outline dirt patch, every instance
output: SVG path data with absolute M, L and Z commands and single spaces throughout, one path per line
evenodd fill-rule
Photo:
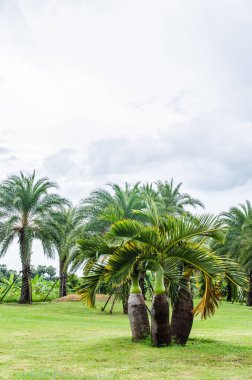
M 55 301 L 52 302 L 66 302 L 77 301 L 81 301 L 81 296 L 78 294 L 71 294 L 66 296 L 53 300 Z
M 104 294 L 97 294 L 96 296 L 96 300 L 106 301 L 107 300 L 109 296 Z
M 53 302 L 80 302 L 81 300 L 81 295 L 77 294 L 72 294 L 65 296 L 54 300 Z M 101 294 L 97 294 L 96 296 L 96 300 L 106 301 L 108 297 L 107 295 Z

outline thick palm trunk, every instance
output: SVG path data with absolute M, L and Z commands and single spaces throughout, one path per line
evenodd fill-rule
M 171 334 L 169 322 L 169 307 L 168 300 L 166 294 L 154 294 L 153 301 L 151 311 L 151 330 L 152 344 L 157 347 L 166 346 L 171 344 Z
M 31 277 L 30 256 L 29 249 L 29 245 L 25 239 L 25 235 L 23 231 L 21 231 L 20 236 L 20 252 L 22 267 L 22 281 L 21 292 L 19 302 L 21 304 L 31 304 L 32 302 L 32 298 Z
M 178 290 L 178 294 L 175 302 L 172 315 L 171 328 L 172 338 L 176 343 L 181 345 L 185 345 L 189 337 L 192 328 L 193 322 L 193 301 L 192 294 L 190 289 L 190 285 L 188 282 L 186 288 L 182 287 Z
M 151 311 L 151 332 L 152 342 L 153 346 L 159 347 L 163 346 L 167 346 L 171 344 L 171 334 L 169 320 L 169 305 L 167 297 L 165 293 L 164 280 L 164 276 L 163 269 L 159 268 L 156 272 L 156 278 L 154 288 L 154 294 Z
M 132 285 L 128 302 L 128 313 L 132 334 L 132 340 L 136 342 L 140 340 L 146 339 L 150 332 L 150 328 L 147 310 L 144 299 L 139 286 L 138 279 L 138 275 L 132 277 Z
M 252 271 L 251 269 L 249 276 L 249 290 L 247 296 L 247 306 L 252 306 Z
M 128 302 L 128 315 L 129 317 L 132 334 L 132 340 L 134 341 L 138 341 L 144 339 L 146 339 L 149 334 L 150 336 L 150 328 L 147 310 L 143 296 L 140 292 L 139 294 L 130 294 Z
M 65 264 L 65 262 L 64 261 L 60 261 L 60 282 L 59 293 L 59 297 L 63 297 L 67 295 L 67 277 L 68 277 L 66 272 L 64 268 Z

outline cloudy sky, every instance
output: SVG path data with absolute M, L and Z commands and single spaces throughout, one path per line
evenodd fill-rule
M 252 0 L 40 0 L 0 0 L 0 181 L 12 173 L 36 171 L 39 176 L 48 176 L 59 183 L 61 194 L 77 202 L 95 188 L 110 182 L 152 181 L 172 178 L 183 183 L 183 190 L 202 200 L 208 212 L 219 212 L 252 197 L 252 11 Z M 18 253 L 13 249 L 1 262 L 19 269 Z M 33 264 L 47 263 L 40 253 L 33 256 Z

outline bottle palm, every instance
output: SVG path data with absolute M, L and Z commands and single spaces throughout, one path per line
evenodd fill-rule
M 127 247 L 130 245 L 131 249 L 119 249 L 113 254 L 109 260 L 108 265 L 109 270 L 113 273 L 114 278 L 130 275 L 136 262 L 145 262 L 148 267 L 156 272 L 155 278 L 154 295 L 152 307 L 152 338 L 153 344 L 157 346 L 170 344 L 171 341 L 169 319 L 169 306 L 167 300 L 165 282 L 164 283 L 165 274 L 169 272 L 170 268 L 174 268 L 174 263 L 179 266 L 181 262 L 185 263 L 201 271 L 207 280 L 208 286 L 208 291 L 204 296 L 204 302 L 200 304 L 196 310 L 206 314 L 206 311 L 218 302 L 214 284 L 214 278 L 225 271 L 226 266 L 221 258 L 215 255 L 206 248 L 206 239 L 222 239 L 223 235 L 223 231 L 221 221 L 212 216 L 206 215 L 197 218 L 181 216 L 176 218 L 171 216 L 157 220 L 157 224 L 146 226 L 146 224 L 131 220 L 126 220 L 115 223 L 111 228 L 107 236 L 112 245 L 120 247 L 123 245 Z

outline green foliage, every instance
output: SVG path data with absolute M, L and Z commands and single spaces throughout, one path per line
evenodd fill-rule
M 39 302 L 44 301 L 47 294 L 51 289 L 55 283 L 55 279 L 50 281 L 43 276 L 39 276 L 37 273 L 31 280 L 32 294 L 32 300 L 35 302 Z M 15 279 L 14 274 L 11 274 L 9 278 L 1 278 L 0 283 L 0 299 L 11 286 L 10 290 L 7 294 L 3 301 L 4 302 L 17 302 L 20 296 L 21 286 L 21 278 L 14 284 Z M 47 300 L 52 300 L 58 297 L 59 287 L 58 282 L 50 294 Z
M 33 279 L 36 275 L 43 276 L 48 280 L 55 279 L 56 275 L 56 269 L 52 266 L 38 265 L 36 269 L 33 265 L 31 268 L 31 276 Z
M 155 271 L 161 266 L 165 272 L 168 279 L 169 275 L 169 265 L 172 264 L 172 270 L 174 270 L 174 264 L 177 265 L 177 273 L 182 262 L 203 273 L 205 278 L 206 285 L 203 299 L 196 309 L 196 312 L 201 312 L 202 317 L 204 318 L 214 313 L 215 309 L 221 298 L 213 281 L 220 276 L 228 276 L 234 284 L 242 286 L 246 285 L 246 280 L 242 271 L 234 261 L 223 259 L 211 251 L 207 243 L 212 239 L 219 241 L 223 241 L 223 225 L 219 219 L 211 215 L 203 215 L 198 217 L 184 216 L 185 215 L 160 217 L 157 223 L 152 227 L 140 222 L 129 220 L 119 221 L 113 225 L 107 235 L 107 237 L 113 246 L 115 245 L 119 248 L 111 257 L 108 262 L 108 268 L 112 272 L 114 277 L 120 276 L 121 280 L 128 277 L 133 268 L 141 261 L 146 263 L 146 269 L 153 269 L 153 263 Z M 150 218 L 151 224 L 154 218 Z
M 234 207 L 230 208 L 229 212 L 223 213 L 222 217 L 228 228 L 226 235 L 225 244 L 222 246 L 217 246 L 217 249 L 220 255 L 227 255 L 232 258 L 236 258 L 241 264 L 245 269 L 248 273 L 252 268 L 252 253 L 251 255 L 252 247 L 252 208 L 249 201 L 246 201 L 246 204 L 240 204 L 239 207 Z
M 10 274 L 14 273 L 16 276 L 17 272 L 14 270 L 10 269 L 9 270 L 5 264 L 1 264 L 0 267 L 0 281 L 2 277 L 6 277 L 10 276 Z
M 19 283 L 15 281 L 17 277 L 15 274 L 16 273 L 10 273 L 8 276 L 0 278 L 0 300 L 9 289 L 8 296 L 8 298 L 15 298 L 20 292 L 20 280 Z
M 167 213 L 175 215 L 178 214 L 185 213 L 185 207 L 188 206 L 195 208 L 198 206 L 204 208 L 203 203 L 199 199 L 193 198 L 187 193 L 181 193 L 180 190 L 182 183 L 175 185 L 173 179 L 171 179 L 170 182 L 166 181 L 165 182 L 159 181 L 156 182 L 157 188 L 157 197 L 161 206 L 160 209 L 160 213 L 165 216 Z
M 107 231 L 111 224 L 119 220 L 126 218 L 136 218 L 133 210 L 140 210 L 143 206 L 143 201 L 138 183 L 132 187 L 127 183 L 125 183 L 125 187 L 123 188 L 116 184 L 109 184 L 112 191 L 112 194 L 106 190 L 100 189 L 92 192 L 90 196 L 82 201 L 80 211 L 81 214 L 85 220 L 86 224 L 85 230 L 88 231 L 102 234 Z

